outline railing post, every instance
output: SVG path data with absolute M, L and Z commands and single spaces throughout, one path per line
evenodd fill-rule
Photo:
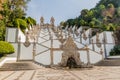
M 18 37 L 18 47 L 17 51 L 18 49 L 17 54 L 17 61 L 21 60 L 20 59 L 20 55 L 21 47 L 21 37 Z
M 86 44 L 87 56 L 87 60 L 88 60 L 87 64 L 89 67 L 90 63 L 90 60 L 89 49 L 87 45 Z
M 35 57 L 36 51 L 36 40 L 35 42 L 36 39 L 34 37 L 33 48 L 33 61 L 35 61 Z
M 102 48 L 101 47 L 100 53 L 102 56 L 102 60 L 104 60 L 104 57 Z
M 53 62 L 53 37 L 54 36 L 50 35 L 51 43 L 51 48 L 50 52 L 51 60 L 51 65 L 55 64 Z
M 105 31 L 103 35 L 104 37 L 103 41 L 104 47 L 105 58 L 107 58 L 106 46 L 106 36 Z

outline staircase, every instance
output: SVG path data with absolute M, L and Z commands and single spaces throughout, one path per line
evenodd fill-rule
M 108 58 L 106 59 L 101 61 L 95 64 L 95 66 L 120 66 L 120 58 Z

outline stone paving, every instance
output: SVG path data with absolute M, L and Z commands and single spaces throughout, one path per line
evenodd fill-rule
M 72 70 L 66 69 L 55 69 L 45 68 L 40 66 L 38 69 L 34 70 L 28 70 L 12 71 L 0 71 L 0 80 L 120 80 L 120 66 L 112 67 L 108 66 L 110 67 L 99 67 L 95 66 L 94 68 L 84 69 L 70 69 Z

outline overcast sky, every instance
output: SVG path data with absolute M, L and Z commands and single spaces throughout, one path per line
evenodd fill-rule
M 43 16 L 45 20 L 46 23 L 49 23 L 50 21 L 51 16 L 53 16 L 55 19 L 55 24 L 57 25 L 62 21 L 64 21 L 71 18 L 74 18 L 80 15 L 80 11 L 83 9 L 90 9 L 94 7 L 95 7 L 96 3 L 97 3 L 101 0 L 31 0 L 28 5 L 27 16 L 30 16 L 37 20 L 37 23 L 41 22 L 40 21 L 40 17 Z

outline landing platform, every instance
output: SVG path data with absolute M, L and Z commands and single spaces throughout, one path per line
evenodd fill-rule
M 120 68 L 119 66 L 115 67 L 112 67 L 108 66 L 110 67 L 95 67 L 91 69 L 78 69 L 80 70 L 76 69 L 78 70 L 73 69 L 69 70 L 70 69 L 66 70 L 59 70 L 48 68 L 41 68 L 34 70 L 28 70 L 12 71 L 0 71 L 0 80 L 120 80 Z
M 110 56 L 107 58 L 120 58 L 120 55 L 116 56 Z

